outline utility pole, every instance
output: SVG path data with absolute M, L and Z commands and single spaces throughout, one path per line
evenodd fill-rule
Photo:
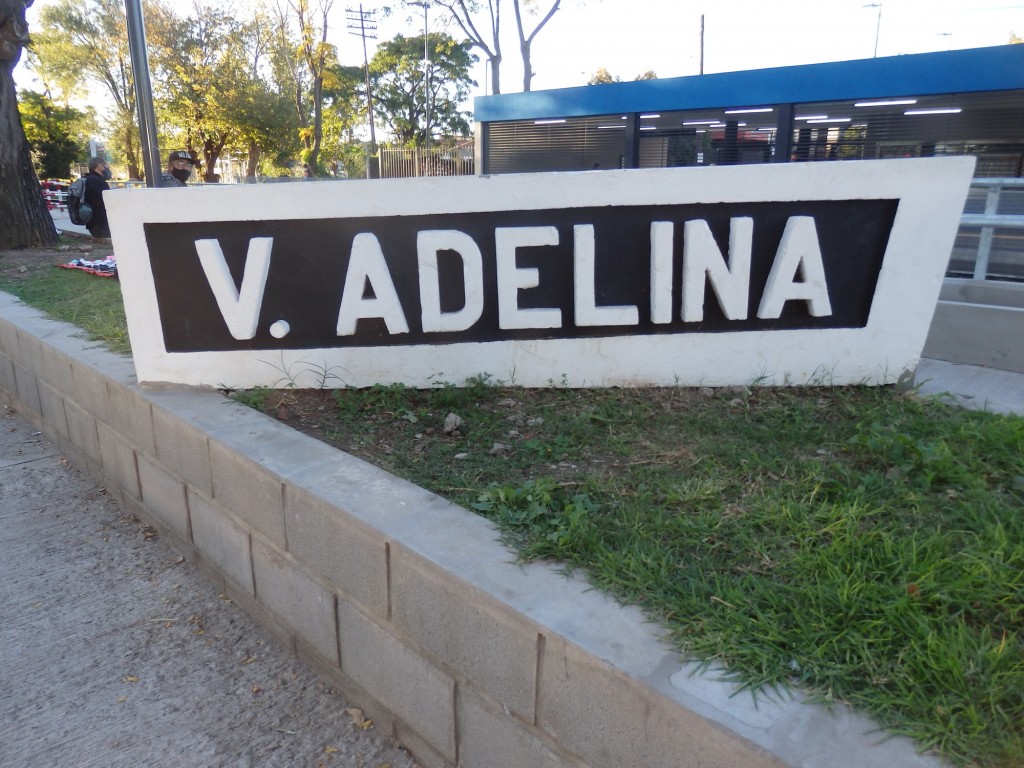
M 880 24 L 882 8 L 882 3 L 879 2 L 872 3 L 863 5 L 864 8 L 877 8 L 878 10 L 877 14 L 876 31 L 874 50 L 873 57 L 877 58 L 880 28 Z
M 700 63 L 699 74 L 704 75 L 704 42 L 705 20 L 704 14 L 701 14 L 700 21 Z
M 375 15 L 375 10 L 364 11 L 361 2 L 357 10 L 346 8 L 346 20 L 349 33 L 361 37 L 364 55 L 364 73 L 368 113 L 368 118 L 370 137 L 370 151 L 367 163 L 367 178 L 379 178 L 378 152 L 375 138 L 374 117 L 371 87 L 368 68 L 367 38 L 376 39 L 377 29 Z
M 125 5 L 129 44 L 139 118 L 140 135 L 147 187 L 159 187 L 162 167 L 160 156 L 148 61 L 143 12 L 140 0 L 126 0 Z

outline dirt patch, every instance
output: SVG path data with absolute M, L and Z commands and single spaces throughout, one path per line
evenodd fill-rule
M 8 280 L 15 281 L 30 278 L 40 270 L 49 269 L 77 258 L 96 260 L 108 258 L 113 254 L 113 248 L 109 240 L 100 240 L 89 237 L 65 233 L 56 246 L 48 247 L 0 250 L 0 276 Z

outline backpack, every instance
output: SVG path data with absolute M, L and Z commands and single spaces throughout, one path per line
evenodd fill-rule
M 92 217 L 92 207 L 85 201 L 86 177 L 81 177 L 73 182 L 70 186 L 67 197 L 67 206 L 69 217 L 72 223 L 78 225 L 84 225 L 88 224 Z

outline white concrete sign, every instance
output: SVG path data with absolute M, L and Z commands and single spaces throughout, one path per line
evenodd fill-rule
M 917 368 L 974 167 L 973 157 L 947 158 L 308 183 L 111 191 L 106 197 L 137 373 L 140 381 L 216 386 L 359 386 L 398 382 L 421 388 L 488 373 L 497 381 L 528 386 L 887 384 Z

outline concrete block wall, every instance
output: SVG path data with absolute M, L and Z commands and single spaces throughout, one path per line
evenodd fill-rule
M 76 328 L 55 322 L 0 292 L 0 395 L 160 533 L 284 644 L 400 740 L 429 768 L 530 766 L 561 768 L 644 766 L 762 768 L 769 766 L 940 766 L 904 739 L 880 740 L 874 723 L 839 707 L 829 713 L 800 699 L 753 701 L 713 675 L 684 664 L 638 610 L 621 606 L 547 564 L 519 565 L 488 522 L 445 500 L 207 390 L 138 386 L 130 360 L 81 339 Z

